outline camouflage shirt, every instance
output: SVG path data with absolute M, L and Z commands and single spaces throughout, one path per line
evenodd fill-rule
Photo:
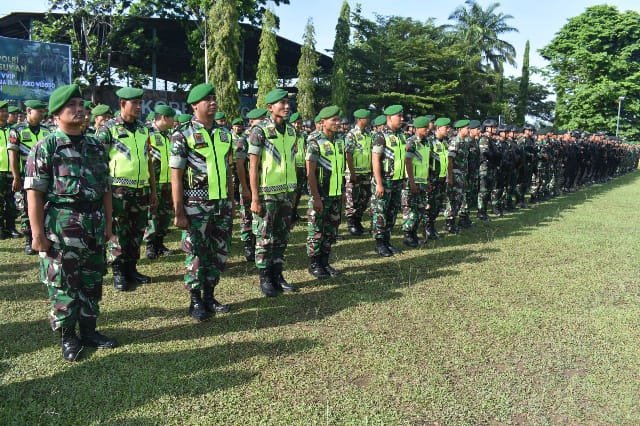
M 453 161 L 453 173 L 460 173 L 466 175 L 468 166 L 469 147 L 465 139 L 459 136 L 456 136 L 450 140 L 448 148 L 448 155 L 451 161 Z

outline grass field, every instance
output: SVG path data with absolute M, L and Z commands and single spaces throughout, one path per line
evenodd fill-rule
M 640 171 L 599 184 L 491 222 L 388 259 L 375 256 L 371 238 L 347 238 L 334 247 L 333 264 L 345 272 L 341 277 L 316 281 L 306 273 L 305 228 L 296 226 L 288 249 L 285 276 L 303 291 L 271 299 L 261 297 L 254 268 L 242 259 L 236 233 L 232 258 L 217 290 L 221 301 L 232 304 L 232 312 L 198 325 L 187 316 L 188 296 L 181 284 L 184 257 L 178 254 L 159 261 L 141 260 L 140 271 L 154 277 L 154 283 L 138 287 L 133 293 L 115 293 L 110 274 L 106 278 L 99 329 L 120 341 L 121 347 L 110 351 L 84 350 L 81 363 L 63 362 L 58 342 L 49 328 L 47 291 L 37 280 L 36 258 L 22 255 L 22 240 L 0 240 L 0 424 L 329 424 L 640 424 L 640 216 Z M 178 248 L 179 234 L 174 229 L 169 246 Z M 400 232 L 396 230 L 393 243 L 400 247 Z

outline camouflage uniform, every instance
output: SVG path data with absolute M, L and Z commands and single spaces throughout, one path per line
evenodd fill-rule
M 414 181 L 418 189 L 417 193 L 412 194 L 409 179 L 407 179 L 402 192 L 402 200 L 403 218 L 402 229 L 406 236 L 409 233 L 413 240 L 420 224 L 426 227 L 427 209 L 427 199 L 429 172 L 430 154 L 430 142 L 426 139 L 420 139 L 416 134 L 407 139 L 406 148 L 406 158 L 410 158 L 414 171 Z M 422 177 L 416 177 L 416 170 L 420 168 L 426 169 L 426 176 Z M 427 153 L 423 156 L 421 153 Z
M 13 179 L 10 166 L 8 144 L 9 146 L 9 127 L 0 126 L 0 239 L 9 235 L 9 233 L 15 229 L 15 222 L 17 214 L 15 203 L 14 194 L 12 189 Z
M 430 188 L 427 195 L 427 213 L 428 217 L 427 236 L 432 238 L 439 236 L 435 229 L 435 222 L 440 212 L 444 206 L 447 190 L 446 176 L 448 167 L 447 158 L 447 153 L 448 141 L 445 140 L 441 141 L 434 137 L 431 137 L 431 166 L 429 174 Z
M 468 136 L 465 141 L 469 147 L 468 156 L 467 185 L 465 193 L 465 197 L 468 205 L 477 201 L 478 197 L 479 172 L 480 162 L 480 154 L 478 140 Z
M 468 216 L 469 211 L 465 195 L 465 189 L 467 185 L 466 177 L 467 177 L 468 150 L 467 142 L 462 138 L 457 136 L 450 141 L 448 148 L 449 161 L 453 161 L 453 185 L 449 186 L 447 195 L 448 201 L 444 214 L 445 218 L 449 221 L 455 221 L 458 213 Z
M 41 258 L 39 274 L 43 283 L 47 285 L 51 303 L 50 322 L 53 329 L 75 326 L 76 321 L 86 318 L 96 318 L 99 314 L 99 303 L 101 299 L 103 276 L 106 271 L 104 252 L 105 247 L 106 225 L 103 204 L 103 196 L 111 190 L 105 148 L 97 139 L 86 135 L 71 138 L 60 131 L 56 131 L 37 144 L 28 157 L 26 168 L 25 188 L 44 192 L 45 212 L 44 220 L 45 236 L 53 243 L 48 252 Z
M 356 126 L 346 134 L 345 143 L 345 153 L 353 155 L 354 164 L 358 161 L 357 156 L 361 157 L 362 166 L 358 167 L 354 165 L 357 182 L 351 182 L 348 168 L 346 171 L 346 180 L 345 191 L 346 201 L 345 214 L 348 222 L 356 226 L 359 232 L 362 232 L 361 225 L 362 218 L 371 201 L 371 139 L 371 135 L 368 129 L 362 131 Z
M 255 243 L 255 238 L 252 230 L 252 226 L 251 199 L 245 200 L 241 197 L 240 201 L 239 212 L 241 221 L 240 222 L 240 238 L 243 243 L 250 241 Z M 241 137 L 237 140 L 235 148 L 235 155 L 237 160 L 241 160 L 245 162 L 245 171 L 248 176 L 249 165 L 248 162 L 248 138 L 250 133 L 250 129 L 246 129 Z M 239 191 L 241 195 L 243 189 L 240 184 Z M 247 181 L 249 180 L 247 176 Z
M 486 212 L 490 197 L 495 185 L 496 173 L 495 165 L 499 158 L 498 154 L 496 152 L 495 145 L 491 137 L 485 135 L 480 138 L 479 143 L 480 160 L 479 173 L 478 211 L 478 217 L 486 217 Z
M 184 205 L 190 228 L 182 234 L 182 248 L 186 255 L 186 272 L 184 276 L 184 285 L 189 290 L 197 290 L 215 287 L 228 259 L 231 235 L 233 201 L 229 192 L 230 174 L 229 162 L 232 157 L 231 135 L 225 128 L 214 125 L 210 131 L 194 117 L 191 122 L 181 125 L 173 134 L 171 138 L 173 145 L 169 164 L 171 168 L 183 169 Z M 209 150 L 214 153 L 208 158 Z
M 293 214 L 292 219 L 299 220 L 299 216 L 297 213 L 297 209 L 300 198 L 307 190 L 306 166 L 305 159 L 307 147 L 306 132 L 297 132 L 296 152 L 295 159 L 297 186 L 295 192 L 293 203 Z

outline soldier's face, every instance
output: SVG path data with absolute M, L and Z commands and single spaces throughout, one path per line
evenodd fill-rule
M 468 136 L 469 134 L 469 128 L 467 127 L 463 127 L 459 129 L 458 130 L 458 136 L 463 137 L 463 138 Z
M 387 125 L 391 130 L 396 131 L 402 128 L 403 124 L 404 124 L 403 119 L 403 115 L 402 113 L 398 113 L 393 115 L 387 116 Z
M 215 95 L 211 94 L 191 106 L 194 108 L 194 114 L 200 120 L 208 120 L 214 117 L 217 111 L 217 99 Z
M 8 116 L 8 108 L 0 108 L 0 123 L 4 124 L 5 123 L 6 123 Z
M 327 119 L 325 119 L 321 121 L 323 128 L 324 132 L 328 135 L 332 135 L 334 134 L 339 130 L 340 126 L 340 120 L 338 116 L 334 116 Z
M 268 106 L 268 108 L 271 113 L 272 118 L 277 119 L 286 119 L 289 115 L 289 109 L 290 107 L 288 98 L 283 98 L 277 102 Z
M 131 99 L 129 100 L 121 100 L 120 104 L 121 116 L 125 119 L 129 117 L 136 119 L 140 117 L 142 109 L 142 99 Z
M 235 134 L 240 134 L 242 132 L 243 128 L 241 125 L 234 125 L 232 128 L 233 132 L 237 133 Z
M 37 125 L 37 124 L 41 123 L 42 120 L 44 116 L 44 109 L 38 108 L 28 108 L 27 111 L 27 121 L 31 124 Z
M 65 126 L 68 127 L 81 127 L 85 122 L 85 110 L 82 98 L 78 97 L 71 99 L 56 113 L 58 122 L 61 127 Z
M 474 138 L 477 138 L 479 136 L 480 130 L 479 128 L 473 128 L 475 129 L 470 129 L 470 136 Z
M 440 139 L 441 139 L 447 136 L 449 132 L 450 128 L 449 126 L 441 126 L 436 128 L 436 136 Z
M 17 113 L 9 113 L 7 118 L 7 122 L 10 123 L 16 123 L 17 121 Z

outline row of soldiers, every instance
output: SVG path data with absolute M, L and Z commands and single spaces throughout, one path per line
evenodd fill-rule
M 50 291 L 52 329 L 61 331 L 63 358 L 75 361 L 84 344 L 108 349 L 118 343 L 94 330 L 107 262 L 112 267 L 115 290 L 130 290 L 152 278 L 137 272 L 141 241 L 146 238 L 148 258 L 170 253 L 162 243 L 172 217 L 174 225 L 183 230 L 181 248 L 186 253 L 184 283 L 190 294 L 189 314 L 199 322 L 231 309 L 213 297 L 229 255 L 233 217 L 234 193 L 238 195 L 244 253 L 258 270 L 261 292 L 268 297 L 299 290 L 284 279 L 283 268 L 292 221 L 298 218 L 297 205 L 303 193 L 309 193 L 307 213 L 307 247 L 310 274 L 319 279 L 341 274 L 328 263 L 344 210 L 350 235 L 364 234 L 363 217 L 370 209 L 376 253 L 386 257 L 400 252 L 390 241 L 397 215 L 402 210 L 403 244 L 414 248 L 420 243 L 417 234 L 421 226 L 427 239 L 439 238 L 434 221 L 443 210 L 448 232 L 455 233 L 459 227 L 471 227 L 470 210 L 477 198 L 478 218 L 488 220 L 486 208 L 490 199 L 497 214 L 510 207 L 514 194 L 521 207 L 529 184 L 535 202 L 551 194 L 553 148 L 537 149 L 550 144 L 548 134 L 534 142 L 537 161 L 529 181 L 510 153 L 524 151 L 533 134 L 510 135 L 493 121 L 480 122 L 425 116 L 416 118 L 406 127 L 402 105 L 391 105 L 371 123 L 371 112 L 363 108 L 354 112 L 355 126 L 346 129 L 339 107 L 329 105 L 320 111 L 311 130 L 305 131 L 298 113 L 290 114 L 288 92 L 276 88 L 265 97 L 267 108 L 253 109 L 247 116 L 252 125 L 243 131 L 241 120 L 233 120 L 231 132 L 217 109 L 215 89 L 207 83 L 193 86 L 187 100 L 194 112 L 190 119 L 175 120 L 176 112 L 168 106 L 158 106 L 146 126 L 140 120 L 143 90 L 128 87 L 117 91 L 120 110 L 112 118 L 106 105 L 94 110 L 96 129 L 88 126 L 86 105 L 76 85 L 60 87 L 51 96 L 48 106 L 57 126 L 46 134 L 35 134 L 30 110 L 43 110 L 42 105 L 27 106 L 27 132 L 14 126 L 9 132 L 8 149 L 13 191 L 27 191 L 24 198 L 30 230 L 25 232 L 34 250 L 41 252 L 40 276 Z M 581 178 L 601 178 L 637 167 L 637 150 L 621 146 L 623 155 L 615 165 L 608 160 L 582 173 Z M 27 154 L 26 164 L 17 161 L 17 153 Z M 7 104 L 0 104 L 0 126 L 3 111 Z M 81 339 L 74 333 L 79 323 Z M 472 165 L 475 152 L 478 166 Z

